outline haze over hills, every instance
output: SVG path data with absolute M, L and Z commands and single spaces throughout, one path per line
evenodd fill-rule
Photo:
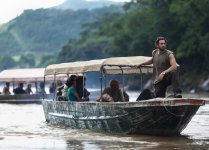
M 100 0 L 94 1 L 78 0 L 67 0 L 67 1 L 60 5 L 53 8 L 60 9 L 64 9 L 62 10 L 71 9 L 75 10 L 82 9 L 92 9 L 99 8 L 112 5 L 121 5 L 125 3 L 121 2 L 116 2 L 109 0 Z

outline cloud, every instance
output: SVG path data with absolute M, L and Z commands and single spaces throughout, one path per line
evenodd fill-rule
M 0 23 L 4 23 L 14 18 L 19 15 L 26 9 L 33 9 L 44 8 L 48 8 L 54 6 L 55 6 L 64 2 L 66 0 L 5 0 L 0 3 Z

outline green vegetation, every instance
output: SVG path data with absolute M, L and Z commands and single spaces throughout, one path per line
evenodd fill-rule
M 15 62 L 14 66 L 0 66 L 0 70 L 7 68 L 14 67 L 34 67 L 46 65 L 52 61 L 45 60 L 49 62 L 43 63 L 43 59 L 52 56 L 56 56 L 59 51 L 66 42 L 70 39 L 76 39 L 80 38 L 80 34 L 85 28 L 83 24 L 96 21 L 101 17 L 108 13 L 122 11 L 121 7 L 115 6 L 105 7 L 99 9 L 89 10 L 85 9 L 76 11 L 70 10 L 47 9 L 29 10 L 24 11 L 24 13 L 8 23 L 0 26 L 0 51 L 2 56 L 10 57 L 8 60 L 11 59 Z M 13 59 L 18 56 L 21 59 Z M 0 59 L 0 63 L 6 60 Z
M 114 14 L 106 16 L 96 22 L 89 24 L 87 29 L 82 34 L 80 39 L 76 40 L 70 40 L 62 49 L 57 59 L 57 62 L 92 59 L 97 58 L 111 56 L 121 56 L 142 55 L 151 56 L 151 53 L 154 48 L 154 42 L 157 36 L 165 36 L 168 41 L 167 47 L 175 52 L 178 62 L 181 66 L 182 73 L 184 82 L 186 82 L 197 85 L 198 77 L 208 77 L 209 67 L 209 47 L 208 43 L 209 39 L 209 4 L 208 0 L 189 0 L 185 1 L 179 0 L 133 0 L 132 2 L 125 5 L 125 13 L 121 14 Z M 90 54 L 97 54 L 95 56 Z
M 10 67 L 15 66 L 15 62 L 18 62 L 18 65 L 25 64 L 29 66 L 34 63 L 38 66 L 46 66 L 47 64 L 72 61 L 95 59 L 114 56 L 127 56 L 140 55 L 151 56 L 151 53 L 154 48 L 154 42 L 157 36 L 165 36 L 168 41 L 167 47 L 175 52 L 178 62 L 181 66 L 183 81 L 195 85 L 199 82 L 198 80 L 208 76 L 209 68 L 209 47 L 208 43 L 209 39 L 209 4 L 208 0 L 189 0 L 185 1 L 179 0 L 132 0 L 132 2 L 125 4 L 123 13 L 122 11 L 113 7 L 91 10 L 80 10 L 76 11 L 68 10 L 45 10 L 41 9 L 36 11 L 30 10 L 25 11 L 24 14 L 18 17 L 8 24 L 0 27 L 0 50 L 2 55 L 19 56 L 25 55 L 20 59 L 14 59 L 1 57 L 0 62 L 4 62 L 6 58 L 11 61 Z M 25 58 L 30 56 L 31 62 Z M 35 56 L 33 60 L 32 55 Z

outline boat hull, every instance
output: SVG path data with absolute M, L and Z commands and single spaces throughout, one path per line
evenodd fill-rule
M 20 104 L 24 104 L 35 103 L 40 104 L 42 103 L 43 95 L 43 94 L 18 94 L 16 95 L 0 95 L 0 103 L 9 103 Z M 53 97 L 53 95 L 49 94 L 45 94 L 45 97 L 48 98 Z
M 42 102 L 45 115 L 46 121 L 53 124 L 63 124 L 75 128 L 91 129 L 99 131 L 132 134 L 140 134 L 163 135 L 175 135 L 180 134 L 182 130 L 186 127 L 201 105 L 204 105 L 205 100 L 186 99 L 164 100 L 154 99 L 156 100 L 151 100 L 139 102 L 115 103 L 86 102 L 64 102 L 50 101 L 46 100 Z

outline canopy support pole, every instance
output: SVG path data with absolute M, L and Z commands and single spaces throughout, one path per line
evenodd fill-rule
M 104 85 L 105 83 L 104 88 L 108 87 L 107 86 L 107 82 L 106 84 L 107 81 L 106 78 L 106 74 L 104 74 Z
M 37 84 L 37 80 L 36 78 L 35 85 L 35 93 L 37 94 L 38 93 Z M 45 77 L 44 75 L 44 79 L 45 81 Z M 45 84 L 45 83 L 44 82 L 44 84 Z
M 123 67 L 120 67 L 122 75 L 122 92 L 123 100 L 121 100 L 125 102 L 125 98 L 124 93 L 125 92 L 124 85 L 124 72 L 122 68 Z
M 15 84 L 13 79 L 13 94 L 14 92 L 14 85 L 15 87 L 14 83 Z
M 124 89 L 124 72 L 122 68 L 123 67 L 120 67 L 122 75 L 122 84 L 123 94 L 125 90 Z
M 56 90 L 57 86 L 56 81 L 56 74 L 54 74 L 54 82 L 55 88 L 53 97 L 53 101 L 56 100 L 57 96 L 56 98 Z
M 44 87 L 43 87 L 45 90 L 45 86 L 46 78 L 45 80 L 46 76 L 44 74 Z M 43 92 L 43 101 L 45 97 L 45 92 Z M 36 83 L 36 91 L 37 89 L 37 81 Z
M 103 67 L 100 69 L 101 71 L 100 83 L 101 87 L 100 88 L 101 92 L 101 96 L 102 96 L 103 86 Z
M 140 72 L 140 78 L 141 82 L 140 80 L 141 91 L 142 93 L 143 87 L 143 82 L 142 84 L 143 77 L 141 67 L 139 68 Z
M 82 82 L 83 86 L 83 91 L 82 95 L 83 93 L 83 98 L 86 98 L 84 96 L 85 92 L 84 94 L 85 90 L 84 92 L 85 87 L 85 83 L 84 72 L 83 75 L 83 84 Z

